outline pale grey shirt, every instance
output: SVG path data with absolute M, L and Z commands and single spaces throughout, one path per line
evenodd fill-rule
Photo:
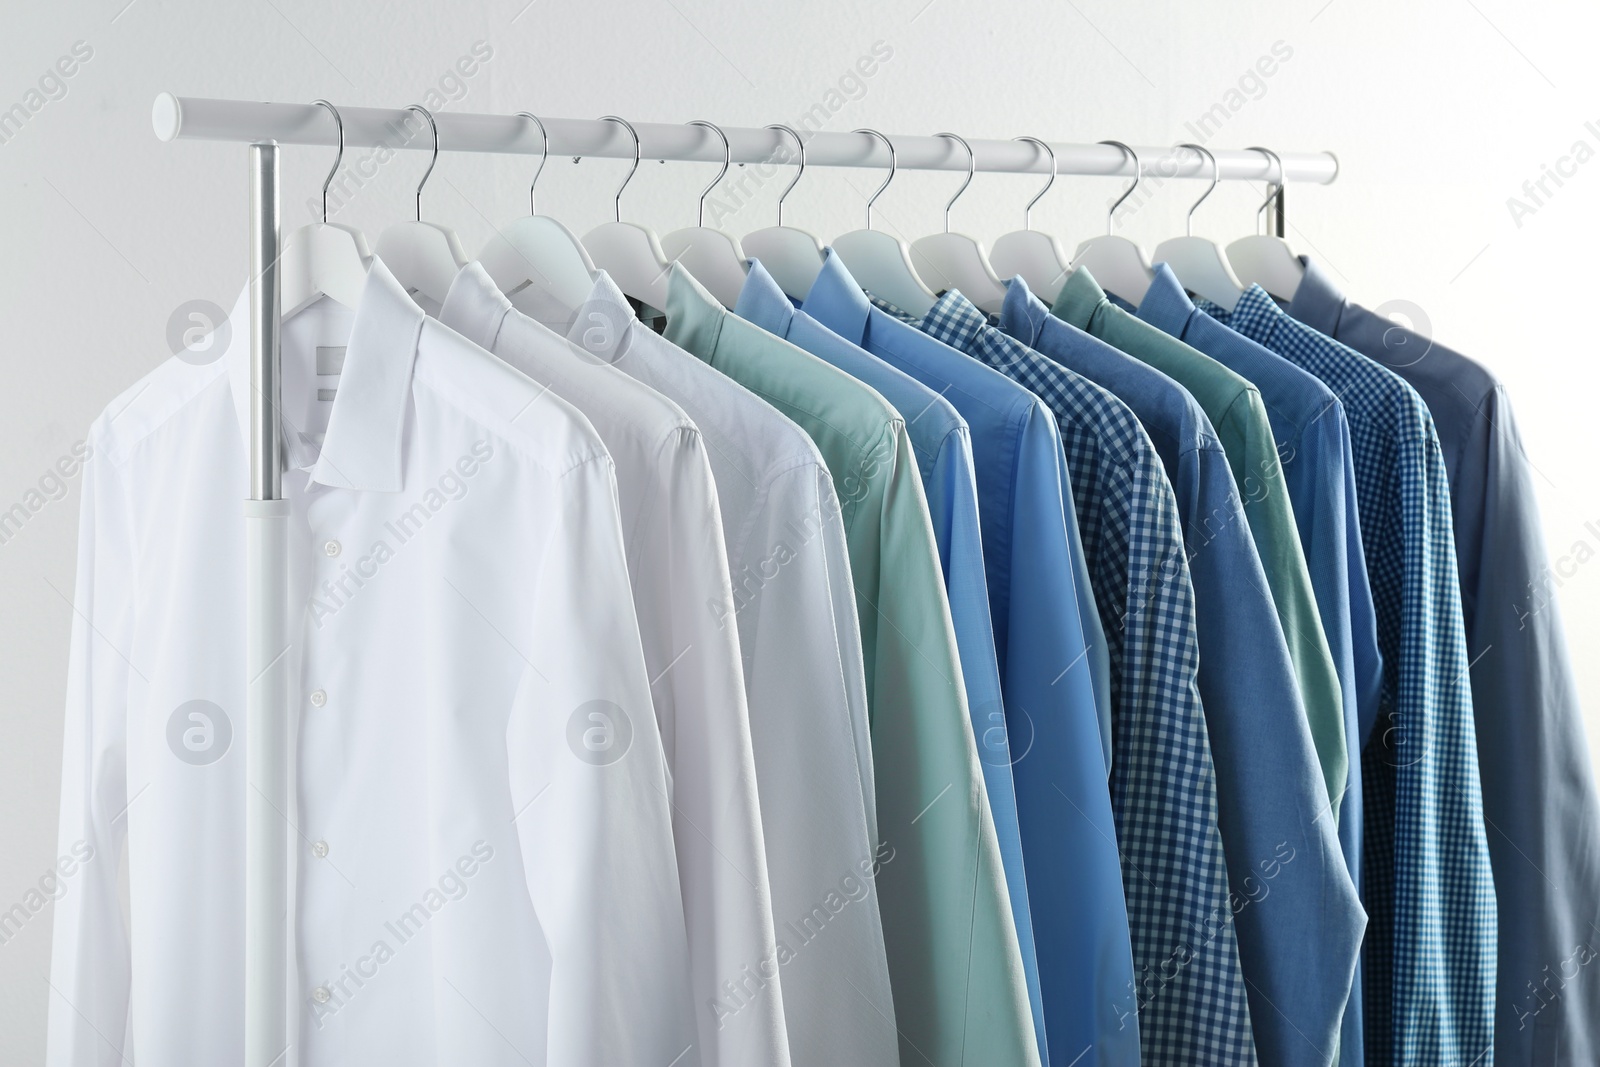
M 768 857 L 790 1048 L 794 1067 L 896 1063 L 897 1037 L 874 873 L 880 861 L 861 637 L 841 511 L 828 467 L 808 435 L 789 418 L 736 382 L 652 332 L 635 317 L 620 289 L 601 271 L 590 300 L 561 324 L 570 340 L 680 404 L 700 428 L 716 480 L 733 589 L 734 619 L 718 612 L 720 625 L 734 624 L 740 636 Z M 738 998 L 725 998 L 723 1010 L 740 1011 Z

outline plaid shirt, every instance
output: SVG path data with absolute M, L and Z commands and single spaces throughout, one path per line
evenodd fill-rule
M 1137 988 L 1124 994 L 1128 1012 L 1138 1011 L 1145 1067 L 1198 1064 L 1248 1065 L 1256 1062 L 1217 818 L 1216 780 L 1196 680 L 1198 661 L 1195 610 L 1176 503 L 1154 447 L 1131 412 L 1110 394 L 989 326 L 982 313 L 956 291 L 945 293 L 919 324 L 925 332 L 999 370 L 1038 394 L 1056 416 L 1063 440 L 1082 540 L 1108 643 L 1112 670 L 1114 756 L 1110 791 L 1122 858 Z
M 1474 721 L 1446 471 L 1432 417 L 1418 394 L 1397 375 L 1287 315 L 1261 288 L 1252 285 L 1231 314 L 1201 300 L 1200 309 L 1322 379 L 1344 403 L 1352 437 L 1360 523 L 1384 663 L 1383 693 L 1376 728 L 1363 753 L 1365 816 L 1362 896 L 1369 916 L 1365 954 L 1365 1033 L 1369 1063 L 1492 1065 L 1497 914 L 1483 819 Z

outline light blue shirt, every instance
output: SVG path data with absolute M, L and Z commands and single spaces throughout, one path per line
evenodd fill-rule
M 933 390 L 827 329 L 803 311 L 799 311 L 759 261 L 751 260 L 747 277 L 733 313 L 820 358 L 879 392 L 904 417 L 923 483 L 945 580 L 972 724 L 1000 849 L 1025 969 L 1041 1058 L 1046 1056 L 1046 1038 L 1012 772 L 984 566 L 969 427 L 953 406 Z
M 1101 735 L 1092 665 L 1097 655 L 1108 673 L 1104 639 L 1088 585 L 1080 553 L 1074 554 L 1077 532 L 1061 441 L 1050 412 L 1028 390 L 953 348 L 873 307 L 832 251 L 802 306 L 809 317 L 945 398 L 970 424 L 987 586 L 1001 677 L 1030 900 L 1043 903 L 1032 916 L 1052 1062 L 1059 1067 L 1139 1063 L 1138 1014 L 1118 1007 L 1118 996 L 1132 997 L 1133 969 L 1126 904 L 1106 776 L 1109 730 Z M 1093 628 L 1084 627 L 1079 606 L 1087 596 Z

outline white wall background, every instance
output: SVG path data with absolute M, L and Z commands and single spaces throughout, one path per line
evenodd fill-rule
M 1592 3 L 1522 0 L 902 0 L 748 4 L 725 0 L 461 0 L 382 4 L 279 0 L 227 5 L 190 0 L 106 0 L 45 6 L 7 0 L 0 50 L 0 106 L 43 104 L 0 148 L 0 511 L 25 498 L 112 397 L 168 356 L 168 317 L 192 298 L 229 306 L 246 278 L 246 173 L 243 147 L 155 141 L 148 116 L 155 93 L 402 106 L 440 88 L 454 110 L 673 121 L 703 118 L 738 126 L 799 119 L 880 39 L 894 54 L 869 81 L 851 86 L 827 128 L 1012 137 L 1161 144 L 1196 139 L 1186 125 L 1239 89 L 1245 102 L 1209 144 L 1337 151 L 1344 171 L 1334 186 L 1290 188 L 1291 244 L 1323 261 L 1358 302 L 1403 299 L 1421 307 L 1436 337 L 1481 359 L 1510 385 L 1539 486 L 1552 558 L 1570 561 L 1557 579 L 1594 739 L 1600 735 L 1600 566 L 1587 563 L 1600 547 L 1600 385 L 1592 311 L 1600 290 L 1591 251 L 1600 227 L 1600 72 L 1591 55 L 1599 20 Z M 19 901 L 53 861 L 78 486 L 75 480 L 0 548 L 0 672 L 6 700 L 0 743 L 0 911 Z M 472 252 L 497 224 L 525 211 L 529 159 L 443 155 L 424 199 L 425 217 L 454 227 Z M 37 1063 L 42 1057 L 51 915 L 48 908 L 0 948 L 0 1062 Z M 539 202 L 580 234 L 608 217 L 621 162 L 556 158 L 543 174 Z M 787 221 L 828 238 L 860 224 L 862 199 L 879 174 L 814 168 L 787 202 Z M 665 231 L 693 223 L 694 193 L 715 172 L 710 164 L 644 164 L 624 203 L 625 217 Z M 1034 222 L 1071 246 L 1100 229 L 1112 179 L 1063 178 L 1035 211 Z M 1037 178 L 981 175 L 955 210 L 955 227 L 988 240 L 1016 226 Z M 903 173 L 876 207 L 878 222 L 910 239 L 935 230 L 956 175 Z M 405 216 L 424 156 L 404 153 L 338 216 L 372 234 Z M 1141 207 L 1121 229 L 1148 248 L 1176 232 L 1200 184 L 1181 181 Z M 1262 189 L 1226 185 L 1199 213 L 1196 232 L 1225 241 L 1250 231 Z M 285 150 L 285 223 L 298 226 L 331 158 L 327 149 Z M 1584 162 L 1517 224 L 1506 202 L 1582 141 Z M 768 225 L 782 177 L 721 225 L 735 234 Z M 471 78 L 452 81 L 452 66 L 481 40 L 493 54 Z M 76 44 L 93 52 L 68 80 L 39 82 Z M 1269 80 L 1246 76 L 1279 40 L 1293 51 Z

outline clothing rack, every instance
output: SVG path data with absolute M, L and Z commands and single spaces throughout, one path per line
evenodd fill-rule
M 283 438 L 280 423 L 279 278 L 280 234 L 278 148 L 283 144 L 335 146 L 340 139 L 327 111 L 319 105 L 211 99 L 161 93 L 154 102 L 152 117 L 157 138 L 248 143 L 250 186 L 250 327 L 251 359 L 250 496 L 245 505 L 247 533 L 246 950 L 245 1067 L 271 1067 L 282 1062 L 289 1044 L 287 1003 L 289 826 L 288 730 L 291 684 L 289 675 L 288 546 L 289 503 L 281 493 Z M 722 142 L 707 127 L 685 124 L 637 123 L 638 148 L 619 122 L 541 117 L 551 154 L 622 159 L 640 157 L 717 163 L 724 159 Z M 969 168 L 967 152 L 948 136 L 893 136 L 893 150 L 868 133 L 818 132 L 804 134 L 806 165 L 960 171 Z M 1139 163 L 1114 144 L 1050 144 L 1056 174 L 1212 178 L 1212 165 L 1193 150 L 1168 147 L 1136 148 Z M 521 116 L 441 112 L 435 116 L 440 151 L 541 155 L 546 149 L 536 126 Z M 1287 181 L 1327 184 L 1337 178 L 1338 160 L 1330 153 L 1281 153 L 1277 164 L 1259 149 L 1215 151 L 1218 180 L 1263 180 L 1279 186 L 1271 224 L 1282 235 L 1282 184 Z M 340 106 L 345 146 L 434 150 L 436 141 L 413 110 Z M 971 140 L 971 168 L 986 173 L 1053 173 L 1047 155 L 1032 143 L 1008 140 Z M 776 129 L 723 127 L 732 163 L 788 162 L 789 136 Z

